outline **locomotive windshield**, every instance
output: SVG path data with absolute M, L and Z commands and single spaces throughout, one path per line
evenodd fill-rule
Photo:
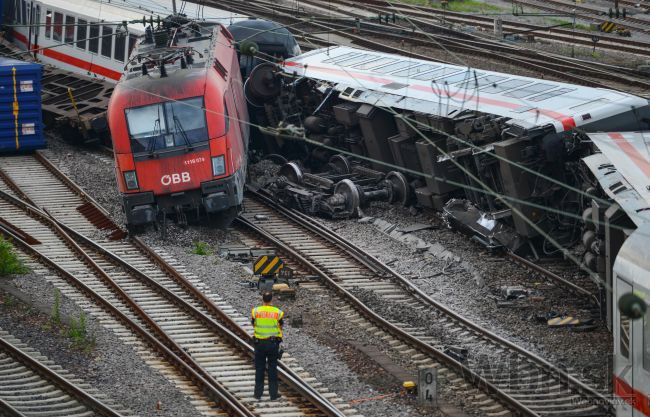
M 208 141 L 208 134 L 202 96 L 171 102 L 167 102 L 127 109 L 125 111 L 128 127 L 132 153 L 150 153 L 184 147 L 188 148 Z

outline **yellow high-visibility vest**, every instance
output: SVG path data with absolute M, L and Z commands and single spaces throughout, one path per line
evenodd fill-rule
M 284 316 L 284 312 L 278 308 L 273 306 L 266 306 L 262 305 L 252 309 L 251 315 L 254 322 L 254 337 L 260 339 L 267 339 L 271 337 L 282 337 L 282 333 L 279 322 Z

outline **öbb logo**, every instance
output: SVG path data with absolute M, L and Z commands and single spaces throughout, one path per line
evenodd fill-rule
M 179 174 L 175 173 L 170 175 L 169 174 L 162 176 L 161 181 L 162 185 L 167 186 L 171 184 L 175 184 L 184 183 L 190 182 L 191 180 L 189 172 L 183 172 Z

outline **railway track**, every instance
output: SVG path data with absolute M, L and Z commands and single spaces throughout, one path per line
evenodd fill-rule
M 445 307 L 429 297 L 407 280 L 374 258 L 302 214 L 279 206 L 260 194 L 251 194 L 246 201 L 245 212 L 238 222 L 243 234 L 251 234 L 271 245 L 320 278 L 320 284 L 335 292 L 337 297 L 344 301 L 347 322 L 356 323 L 371 333 L 383 335 L 389 345 L 398 347 L 410 357 L 427 359 L 450 375 L 451 381 L 463 380 L 465 384 L 472 383 L 491 396 L 492 400 L 485 403 L 484 412 L 511 413 L 532 416 L 571 416 L 588 415 L 601 416 L 612 415 L 609 403 L 604 395 L 569 373 L 554 366 L 543 359 L 482 328 Z M 389 316 L 389 311 L 411 311 L 429 326 L 398 322 Z M 493 365 L 497 363 L 509 363 L 508 367 L 497 369 Z
M 598 50 L 607 50 L 632 53 L 640 55 L 650 55 L 648 42 L 639 41 L 599 32 L 597 33 L 579 30 L 573 30 L 569 27 L 556 27 L 551 29 L 541 25 L 503 20 L 503 29 L 504 35 L 516 33 L 531 33 L 537 38 L 592 47 L 593 43 L 592 37 L 596 34 L 599 38 L 597 45 Z M 494 18 L 489 16 L 456 12 L 428 7 L 413 5 L 408 5 L 397 2 L 382 0 L 361 0 L 359 4 L 374 12 L 394 13 L 399 17 L 418 18 L 432 21 L 442 25 L 451 23 L 475 26 L 481 28 L 487 32 L 492 32 L 494 28 Z
M 219 414 L 224 412 L 242 416 L 300 415 L 341 417 L 354 414 L 355 410 L 344 404 L 334 394 L 320 392 L 304 378 L 310 378 L 298 367 L 294 368 L 283 362 L 279 367 L 281 400 L 259 402 L 253 398 L 254 372 L 249 319 L 238 315 L 232 318 L 234 311 L 222 302 L 221 306 L 188 280 L 169 263 L 138 240 L 127 240 L 121 230 L 86 196 L 76 189 L 42 157 L 24 157 L 0 159 L 0 173 L 4 186 L 0 187 L 0 230 L 11 236 L 29 253 L 54 270 L 121 321 L 129 323 L 133 333 L 143 339 L 204 392 L 209 400 L 219 405 L 219 410 L 205 410 Z
M 114 404 L 81 380 L 0 328 L 0 414 L 12 417 L 46 416 L 53 417 L 95 416 L 111 417 L 132 416 L 131 412 Z
M 581 273 L 573 262 L 556 262 L 543 266 L 508 251 L 506 257 L 521 266 L 561 286 L 574 295 L 579 298 L 585 299 L 594 306 L 601 307 L 602 303 L 600 291 L 603 290 L 586 274 L 580 279 L 581 283 L 576 283 L 575 280 L 567 278 L 565 275 L 571 273 L 572 275 L 576 273 Z
M 331 42 L 358 46 L 378 51 L 398 54 L 404 56 L 430 60 L 426 54 L 414 52 L 408 45 L 415 45 L 433 49 L 464 53 L 473 56 L 482 56 L 493 59 L 497 52 L 501 62 L 538 72 L 542 77 L 553 76 L 561 80 L 589 86 L 605 88 L 619 88 L 647 96 L 650 89 L 650 83 L 643 75 L 632 70 L 571 60 L 564 57 L 541 53 L 452 31 L 445 27 L 417 18 L 411 18 L 411 23 L 418 25 L 418 29 L 408 28 L 392 24 L 384 25 L 365 22 L 360 22 L 361 33 L 355 33 L 359 30 L 353 18 L 365 15 L 347 10 L 352 7 L 340 0 L 324 2 L 316 0 L 309 0 L 310 4 L 320 4 L 321 12 L 306 11 L 296 7 L 263 1 L 252 3 L 228 0 L 219 3 L 212 1 L 211 5 L 235 12 L 276 20 L 286 24 L 299 37 L 307 33 L 324 33 L 332 37 Z M 346 6 L 345 18 L 328 16 L 324 6 L 338 3 Z M 438 59 L 441 63 L 447 61 Z M 407 46 L 403 43 L 407 39 Z
M 573 1 L 555 0 L 545 0 L 541 1 L 535 0 L 517 0 L 515 4 L 525 5 L 536 9 L 554 12 L 563 11 L 572 16 L 575 9 L 576 17 L 592 21 L 596 23 L 601 23 L 605 20 L 611 21 L 629 29 L 640 31 L 646 33 L 650 30 L 650 19 L 642 19 L 629 16 L 624 19 L 620 18 L 614 18 L 610 19 L 607 13 L 607 9 L 586 5 L 588 4 L 577 4 Z

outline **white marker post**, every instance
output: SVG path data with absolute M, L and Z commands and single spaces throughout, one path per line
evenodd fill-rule
M 418 400 L 421 405 L 432 408 L 437 407 L 437 368 L 424 368 L 418 370 Z

